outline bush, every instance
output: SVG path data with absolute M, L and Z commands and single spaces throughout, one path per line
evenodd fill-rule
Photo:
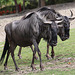
M 15 13 L 16 13 L 15 10 L 15 6 L 9 6 L 5 7 L 1 9 L 0 10 L 0 15 L 10 14 Z

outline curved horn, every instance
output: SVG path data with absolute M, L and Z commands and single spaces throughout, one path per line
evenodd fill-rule
M 62 20 L 62 17 L 58 17 L 57 19 L 56 17 L 56 21 L 58 21 Z
M 54 21 L 58 24 L 60 24 L 64 21 L 62 20 L 58 21 Z
M 71 18 L 73 15 L 73 13 L 70 9 L 70 14 L 71 12 L 70 16 L 66 16 L 69 18 Z
M 70 9 L 71 15 L 72 18 L 73 14 L 73 13 Z
M 59 27 L 63 27 L 63 25 L 56 25 Z
M 50 25 L 52 24 L 52 21 L 44 21 L 44 24 L 47 25 L 47 24 Z
M 73 16 L 73 13 L 70 9 L 71 15 L 69 18 L 68 16 L 69 20 L 74 20 L 75 18 L 75 17 L 71 17 Z

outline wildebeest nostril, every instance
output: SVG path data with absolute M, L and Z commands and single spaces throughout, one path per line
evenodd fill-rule
M 56 42 L 58 41 L 53 41 L 54 44 L 58 43 Z
M 52 41 L 50 44 L 50 46 L 56 46 L 57 45 L 57 41 Z
M 67 35 L 64 36 L 67 38 L 69 38 L 69 36 Z

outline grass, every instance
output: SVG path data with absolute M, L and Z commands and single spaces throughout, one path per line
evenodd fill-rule
M 31 71 L 31 67 L 30 67 L 32 59 L 32 52 L 30 48 L 31 47 L 22 48 L 22 52 L 21 56 L 22 54 L 22 59 L 19 59 L 17 55 L 18 53 L 19 47 L 16 48 L 15 53 L 15 58 L 18 65 L 21 69 L 21 70 L 20 72 L 16 72 L 15 69 L 14 64 L 10 55 L 9 59 L 8 64 L 9 69 L 8 70 L 4 70 L 4 66 L 2 65 L 4 64 L 0 65 L 0 75 L 17 75 L 15 74 L 20 75 L 20 74 L 25 75 L 75 75 L 75 66 L 74 68 L 75 62 L 74 64 L 75 60 L 75 29 L 71 29 L 70 34 L 70 38 L 67 40 L 62 42 L 58 36 L 58 43 L 56 47 L 54 47 L 55 54 L 55 58 L 50 60 L 47 60 L 46 56 L 45 58 L 46 50 L 47 46 L 46 48 L 47 43 L 44 41 L 42 39 L 39 45 L 40 51 L 41 49 L 42 57 L 42 61 L 44 65 L 45 69 L 44 71 L 40 71 L 39 68 L 39 60 L 35 60 L 35 62 L 37 70 L 35 71 Z M 4 42 L 0 42 L 0 56 L 1 56 L 3 48 Z M 50 49 L 51 51 L 51 48 Z
M 57 69 L 55 70 L 48 70 L 41 72 L 35 73 L 31 73 L 27 75 L 75 75 L 75 69 L 74 69 L 70 71 L 61 71 Z M 25 73 L 24 75 L 26 75 Z

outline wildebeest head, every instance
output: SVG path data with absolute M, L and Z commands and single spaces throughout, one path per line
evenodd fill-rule
M 39 17 L 43 21 L 43 24 L 41 28 L 41 31 L 42 31 L 42 36 L 51 46 L 56 46 L 57 43 L 57 24 L 55 23 L 55 21 L 49 21 L 48 19 L 46 19 L 47 17 L 45 17 L 40 15 L 38 15 L 41 16 L 41 17 Z M 42 18 L 41 18 L 42 17 Z
M 44 8 L 42 8 L 38 10 L 37 13 L 41 14 L 39 16 L 42 20 L 43 20 L 44 23 L 44 25 L 47 25 L 48 26 L 48 23 L 50 23 L 50 30 L 46 32 L 46 34 L 45 34 L 45 32 L 43 32 L 44 34 L 48 36 L 45 38 L 46 39 L 46 38 L 50 38 L 49 40 L 47 40 L 48 42 L 51 46 L 56 46 L 57 43 L 57 24 L 55 23 L 55 15 L 52 13 L 52 11 L 50 11 L 51 10 L 44 7 Z M 51 33 L 49 31 L 51 30 Z M 46 28 L 44 30 L 45 30 Z M 41 17 L 40 17 L 41 16 Z M 48 27 L 49 28 L 49 27 Z M 51 37 L 51 38 L 50 37 Z
M 70 29 L 70 25 L 69 18 L 66 16 L 64 16 L 63 24 L 64 26 L 65 35 L 65 39 L 64 40 L 68 39 L 70 35 L 69 33 Z
M 51 39 L 49 42 L 50 45 L 52 46 L 56 46 L 57 42 L 57 28 L 58 30 L 57 25 L 55 22 L 52 22 L 51 27 L 52 38 Z
M 73 17 L 73 12 L 70 9 L 71 15 L 69 17 L 68 16 L 62 16 L 62 15 L 59 15 L 62 19 L 61 22 L 57 23 L 60 24 L 58 25 L 59 31 L 58 33 L 62 41 L 66 40 L 67 39 L 69 38 L 70 34 L 69 34 L 69 31 L 70 31 L 70 21 L 75 19 L 75 17 Z M 59 25 L 61 25 L 60 27 Z M 62 24 L 62 25 L 61 24 Z M 61 29 L 61 30 L 60 29 Z
M 57 44 L 57 26 L 55 22 L 50 23 L 52 24 L 44 23 L 41 28 L 42 34 L 42 36 L 44 39 L 45 40 L 51 45 L 49 46 L 56 46 Z
M 63 41 L 69 38 L 70 25 L 70 24 L 69 20 L 67 16 L 63 16 L 64 19 L 63 20 L 60 24 L 59 22 L 58 29 L 58 34 L 62 41 Z

